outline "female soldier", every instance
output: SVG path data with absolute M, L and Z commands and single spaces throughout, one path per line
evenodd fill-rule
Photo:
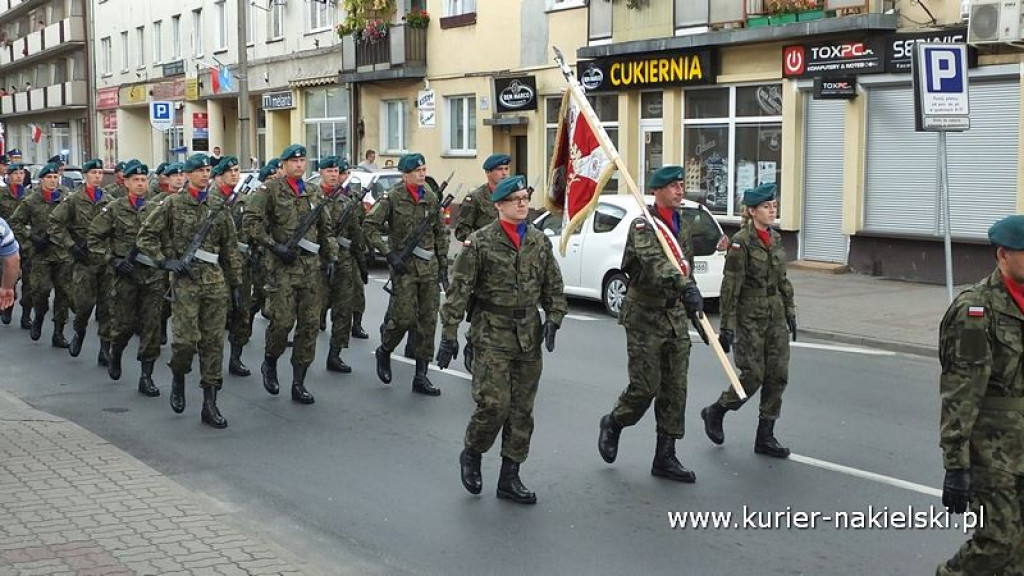
M 748 396 L 761 389 L 759 421 L 754 448 L 756 453 L 781 458 L 787 458 L 790 452 L 774 438 L 774 423 L 780 412 L 783 392 L 788 382 L 789 345 L 787 326 L 795 342 L 797 334 L 796 312 L 792 286 L 786 275 L 786 258 L 779 233 L 770 228 L 776 217 L 776 184 L 765 184 L 745 191 L 743 198 L 743 223 L 740 231 L 734 235 L 726 260 L 725 274 L 721 290 L 721 328 L 719 340 L 726 353 L 736 344 L 735 361 L 741 372 L 740 380 Z M 730 387 L 721 395 L 718 401 L 703 409 L 701 413 L 709 439 L 716 444 L 724 443 L 723 419 L 726 411 L 739 409 L 744 404 Z

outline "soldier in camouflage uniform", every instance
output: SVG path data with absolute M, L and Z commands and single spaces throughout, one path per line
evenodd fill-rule
M 252 272 L 252 300 L 250 314 L 254 319 L 256 313 L 264 310 L 265 302 L 265 288 L 267 277 L 266 253 L 262 246 L 252 241 L 248 242 L 250 247 Z M 265 189 L 267 183 L 274 179 L 284 176 L 278 158 L 272 158 L 265 166 L 261 168 L 258 174 L 258 179 L 261 183 L 260 191 Z M 248 193 L 243 204 L 248 205 L 255 196 L 255 191 Z M 243 216 L 243 224 L 242 231 L 248 238 L 248 233 L 245 229 Z
M 322 303 L 331 310 L 331 335 L 326 367 L 331 372 L 349 373 L 353 370 L 341 358 L 340 351 L 348 347 L 351 333 L 353 300 L 357 287 L 362 286 L 360 270 L 365 269 L 365 264 L 360 265 L 357 261 L 366 257 L 359 216 L 363 210 L 362 203 L 343 194 L 341 175 L 346 177 L 349 170 L 348 164 L 335 156 L 320 159 L 318 166 L 321 177 L 320 184 L 323 195 L 329 203 L 326 209 L 331 225 L 331 234 L 338 246 L 339 254 L 338 264 L 332 277 L 324 276 L 325 297 Z
M 161 162 L 152 173 L 156 177 L 151 180 L 148 191 L 145 199 L 154 203 L 160 202 L 162 195 L 170 191 L 170 187 L 168 181 L 168 177 L 164 175 L 164 170 L 171 164 L 167 162 Z
M 939 576 L 1000 575 L 1024 575 L 1024 215 L 1014 215 L 996 222 L 988 231 L 989 238 L 996 251 L 997 269 L 986 279 L 960 294 L 948 309 L 940 325 L 939 354 L 942 370 L 940 385 L 940 443 L 945 471 L 942 502 L 952 513 L 964 513 L 968 507 L 985 520 L 954 556 L 936 570 Z
M 743 226 L 734 236 L 727 255 L 720 299 L 721 315 L 720 343 L 727 353 L 735 345 L 735 364 L 741 370 L 740 380 L 748 397 L 761 390 L 759 419 L 754 448 L 756 453 L 779 458 L 787 458 L 790 450 L 782 446 L 774 436 L 774 425 L 781 411 L 782 395 L 788 382 L 788 367 L 790 355 L 789 336 L 796 340 L 797 334 L 796 309 L 793 288 L 786 275 L 786 257 L 779 234 L 770 227 L 776 219 L 775 184 L 766 184 L 746 191 L 743 196 Z M 706 433 L 714 444 L 724 443 L 723 419 L 727 411 L 740 409 L 744 402 L 730 387 L 717 401 L 701 411 Z
M 353 285 L 352 304 L 351 336 L 358 339 L 368 339 L 369 335 L 362 326 L 362 319 L 366 309 L 365 287 L 368 283 L 368 261 L 369 251 L 362 229 L 366 214 L 365 209 L 357 211 L 355 215 L 360 229 L 359 235 L 365 251 L 358 259 L 353 253 L 341 254 L 341 258 L 349 258 L 358 269 L 358 274 L 361 281 Z M 348 174 L 342 176 L 341 182 L 343 186 L 342 192 L 352 200 L 363 206 L 363 191 L 361 184 L 354 182 L 344 187 Z
M 0 197 L 0 217 L 10 223 L 17 208 L 27 197 L 30 193 L 24 183 L 28 173 L 22 164 L 10 164 L 7 179 L 7 186 Z M 31 291 L 29 282 L 31 274 L 31 263 L 35 248 L 29 238 L 19 236 L 21 267 L 21 295 L 20 300 L 22 311 L 20 323 L 22 329 L 30 329 L 31 323 L 32 303 L 30 299 Z M 4 324 L 10 324 L 13 312 L 13 306 L 0 314 L 0 318 Z
M 408 331 L 413 330 L 424 337 L 417 338 L 414 352 L 416 365 L 412 388 L 414 392 L 437 397 L 442 393 L 427 378 L 428 365 L 433 355 L 433 338 L 436 328 L 440 296 L 439 285 L 447 290 L 448 282 L 447 264 L 448 236 L 440 212 L 440 198 L 426 183 L 426 168 L 424 156 L 415 153 L 402 156 L 397 167 L 403 174 L 403 180 L 378 200 L 364 222 L 364 233 L 369 244 L 386 255 L 393 279 L 391 299 L 382 334 L 382 342 L 375 352 L 378 376 L 385 384 L 391 381 L 390 355 Z M 419 245 L 420 251 L 430 255 L 428 260 L 415 256 L 406 261 L 402 261 L 402 255 L 415 230 L 424 219 L 429 219 L 430 225 Z M 383 234 L 388 234 L 387 245 L 383 239 Z
M 162 164 L 162 171 L 158 181 L 147 192 L 146 201 L 154 206 L 160 203 L 169 195 L 175 194 L 182 190 L 186 181 L 185 165 L 179 162 Z M 167 323 L 171 316 L 171 303 L 165 299 L 163 303 L 163 318 L 161 326 L 161 344 L 167 344 Z
M 238 248 L 242 264 L 242 280 L 239 288 L 242 307 L 237 310 L 233 310 L 228 319 L 228 337 L 230 348 L 228 371 L 233 375 L 243 377 L 251 376 L 251 372 L 242 361 L 241 356 L 245 345 L 249 342 L 252 331 L 252 317 L 249 312 L 251 308 L 252 280 L 250 261 L 250 248 L 247 242 L 248 235 L 241 229 L 245 198 L 240 196 L 229 209 L 235 225 L 239 240 Z M 237 157 L 232 156 L 224 156 L 211 171 L 216 189 L 221 193 L 210 197 L 219 201 L 231 196 L 240 179 L 241 171 Z
M 137 360 L 141 362 L 141 374 L 138 384 L 138 392 L 149 397 L 157 397 L 161 393 L 152 380 L 153 369 L 160 354 L 160 333 L 167 278 L 167 273 L 136 248 L 138 232 L 155 206 L 145 202 L 148 180 L 148 167 L 133 159 L 122 167 L 128 193 L 124 197 L 111 201 L 90 224 L 87 237 L 89 248 L 96 257 L 108 264 L 113 274 L 110 301 L 110 330 L 114 361 L 108 367 L 108 373 L 114 381 L 120 378 L 122 354 L 132 336 L 139 333 Z
M 173 410 L 179 414 L 185 410 L 184 376 L 191 371 L 193 357 L 198 350 L 201 380 L 204 397 L 201 421 L 215 428 L 224 428 L 228 425 L 217 407 L 217 396 L 222 383 L 224 328 L 229 308 L 240 306 L 241 264 L 235 228 L 230 213 L 217 209 L 217 205 L 207 197 L 210 169 L 208 156 L 194 153 L 185 164 L 189 182 L 185 190 L 165 197 L 143 224 L 137 241 L 140 252 L 175 275 L 171 280 L 175 295 L 172 310 L 174 320 L 170 366 L 173 376 L 170 402 Z M 201 226 L 212 215 L 213 224 L 189 266 L 182 260 Z
M 128 192 L 125 183 L 124 170 L 126 162 L 121 161 L 116 164 L 114 171 L 115 181 L 104 188 L 104 192 L 112 201 L 127 196 Z
M 41 336 L 43 323 L 49 308 L 50 292 L 54 291 L 54 332 L 50 343 L 56 348 L 65 348 L 69 346 L 63 333 L 68 317 L 71 283 L 70 256 L 66 250 L 54 244 L 48 233 L 51 213 L 66 199 L 59 186 L 58 165 L 48 163 L 39 172 L 40 187 L 24 199 L 13 215 L 10 223 L 19 238 L 26 238 L 34 248 L 29 284 L 32 294 L 29 299 L 33 303 L 34 315 L 30 331 L 31 339 L 38 340 Z
M 104 260 L 90 251 L 87 242 L 88 229 L 92 221 L 110 201 L 100 186 L 103 177 L 102 160 L 94 159 L 83 163 L 84 181 L 72 194 L 53 211 L 50 220 L 49 234 L 52 241 L 72 255 L 72 276 L 74 288 L 72 303 L 74 314 L 74 336 L 69 348 L 70 355 L 76 358 L 81 352 L 90 318 L 95 308 L 100 344 L 98 363 L 102 365 L 108 364 L 111 336 L 109 320 L 111 273 Z
M 550 353 L 554 350 L 555 335 L 567 310 L 562 277 L 548 239 L 526 221 L 529 211 L 529 196 L 523 176 L 514 176 L 501 181 L 491 197 L 500 215 L 499 220 L 470 235 L 456 261 L 452 283 L 441 311 L 442 337 L 437 359 L 439 367 L 446 368 L 458 352 L 457 331 L 471 295 L 477 300 L 470 332 L 477 351 L 472 387 L 476 408 L 466 430 L 464 451 L 459 455 L 463 486 L 474 495 L 482 490 L 481 455 L 490 449 L 500 432 L 502 436 L 502 465 L 497 488 L 497 497 L 524 504 L 536 504 L 536 495 L 524 486 L 519 476 L 519 466 L 527 459 L 533 427 L 533 406 L 542 370 L 541 340 Z M 543 323 L 538 310 L 538 304 L 546 311 Z
M 664 166 L 654 172 L 649 183 L 656 201 L 649 209 L 654 221 L 637 218 L 630 227 L 621 268 L 629 277 L 629 289 L 618 320 L 626 330 L 628 359 L 629 385 L 621 394 L 612 411 L 600 420 L 599 453 L 609 464 L 616 460 L 620 433 L 623 427 L 633 426 L 643 417 L 653 400 L 655 407 L 657 441 L 651 472 L 655 476 L 688 483 L 696 482 L 695 474 L 680 463 L 676 455 L 675 442 L 683 439 L 687 390 L 687 380 L 691 343 L 689 335 L 688 317 L 702 334 L 698 316 L 703 310 L 703 300 L 691 273 L 694 253 L 689 231 L 684 226 L 680 208 L 683 198 L 684 169 L 680 166 Z M 656 228 L 660 229 L 682 269 L 682 275 L 667 257 L 659 241 Z
M 287 336 L 294 326 L 295 331 L 292 355 L 293 379 L 291 393 L 293 401 L 303 404 L 312 404 L 316 401 L 304 384 L 307 371 L 314 358 L 322 294 L 321 265 L 323 261 L 328 276 L 332 276 L 338 259 L 338 253 L 327 214 L 322 210 L 295 246 L 287 244 L 302 222 L 324 199 L 317 186 L 306 186 L 303 178 L 306 168 L 306 148 L 294 143 L 284 150 L 280 158 L 286 174 L 284 178 L 269 180 L 265 187 L 253 194 L 244 217 L 245 228 L 252 243 L 264 247 L 268 255 L 264 260 L 267 270 L 265 309 L 270 320 L 265 337 L 265 356 L 261 369 L 265 390 L 276 395 L 279 391 L 277 362 L 287 346 Z

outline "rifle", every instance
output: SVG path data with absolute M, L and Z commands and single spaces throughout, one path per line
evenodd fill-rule
M 436 212 L 427 214 L 417 225 L 409 241 L 400 254 L 401 262 L 407 262 L 411 257 L 415 257 L 421 260 L 429 261 L 435 254 L 422 248 L 419 245 L 428 230 L 431 223 L 434 217 L 439 217 L 447 207 L 451 204 L 455 197 L 453 194 L 448 194 L 440 203 Z M 388 281 L 383 288 L 386 293 L 392 294 L 391 286 L 394 284 L 396 273 L 392 270 Z M 442 185 L 442 189 L 447 186 L 448 180 Z
M 295 230 L 289 237 L 284 244 L 290 251 L 294 251 L 297 247 L 301 247 L 306 250 L 314 253 L 318 252 L 319 246 L 311 242 L 304 240 L 305 234 L 313 225 L 326 207 L 329 199 L 325 198 L 309 212 L 304 216 Z
M 339 231 L 336 242 L 340 248 L 347 250 L 351 249 L 352 240 L 343 236 L 344 228 L 353 212 L 356 207 L 361 207 L 361 202 L 354 200 L 345 211 L 339 220 L 337 228 Z
M 437 192 L 439 198 L 441 198 L 443 193 L 444 193 L 456 172 L 453 170 L 450 174 L 448 178 L 442 182 L 442 184 L 438 187 Z
M 192 239 L 183 256 L 181 261 L 185 264 L 186 274 L 190 279 L 196 279 L 191 272 L 190 266 L 197 254 L 210 231 L 219 212 L 232 206 L 238 198 L 238 194 L 234 192 L 220 204 L 212 209 L 207 217 L 200 225 Z M 171 280 L 168 292 L 165 296 L 165 299 L 172 303 L 176 301 L 176 283 L 179 275 L 175 274 Z

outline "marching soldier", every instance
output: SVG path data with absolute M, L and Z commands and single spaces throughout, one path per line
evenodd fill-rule
M 455 236 L 458 241 L 464 242 L 471 233 L 484 227 L 498 218 L 497 210 L 490 199 L 498 183 L 509 176 L 509 166 L 511 162 L 511 156 L 504 154 L 495 154 L 488 157 L 482 165 L 488 181 L 468 194 L 462 202 L 455 230 Z
M 163 163 L 157 168 L 161 170 L 158 183 L 155 188 L 151 187 L 147 193 L 146 201 L 155 206 L 163 201 L 168 195 L 172 195 L 182 190 L 187 178 L 184 163 L 177 162 L 173 163 Z M 171 303 L 165 299 L 163 303 L 163 317 L 161 327 L 161 344 L 167 344 L 167 324 L 171 314 Z
M 155 169 L 153 173 L 156 177 L 150 184 L 146 199 L 149 201 L 156 203 L 160 202 L 161 196 L 169 191 L 168 177 L 164 175 L 164 170 L 171 163 L 165 162 L 161 162 Z
M 24 183 L 28 173 L 22 164 L 9 164 L 9 172 L 7 178 L 7 185 L 0 197 L 0 217 L 9 222 L 13 220 L 13 215 L 17 208 L 28 197 L 28 189 Z M 34 251 L 34 246 L 28 237 L 19 237 L 22 287 L 20 300 L 22 311 L 20 323 L 22 329 L 30 329 L 31 323 L 32 303 L 30 299 L 31 293 L 29 281 L 31 274 L 31 261 Z M 9 324 L 12 318 L 13 306 L 0 313 L 0 319 L 5 324 Z
M 364 209 L 356 209 L 353 215 L 358 225 L 358 234 L 363 253 L 357 255 L 354 251 L 340 252 L 340 259 L 349 259 L 354 267 L 360 281 L 352 283 L 351 306 L 351 337 L 359 339 L 368 339 L 369 337 L 362 325 L 362 318 L 366 308 L 365 293 L 365 286 L 368 282 L 367 245 L 362 230 L 363 223 L 366 215 Z M 351 172 L 346 170 L 340 173 L 339 183 L 342 193 L 362 207 L 362 189 L 360 185 L 354 186 L 350 185 L 345 186 Z
M 111 360 L 107 371 L 112 379 L 119 380 L 121 373 L 121 358 L 130 338 L 136 333 L 140 336 L 137 357 L 141 364 L 141 374 L 138 384 L 138 392 L 148 397 L 157 397 L 161 393 L 152 380 L 153 369 L 160 354 L 160 333 L 167 278 L 167 272 L 159 268 L 155 262 L 139 252 L 137 245 L 138 232 L 153 209 L 145 200 L 148 181 L 148 167 L 134 159 L 121 168 L 128 193 L 106 205 L 90 225 L 87 238 L 89 247 L 93 254 L 108 264 L 113 271 L 110 313 Z
M 258 244 L 266 249 L 268 256 L 264 259 L 267 269 L 265 309 L 270 321 L 265 335 L 265 357 L 261 369 L 265 390 L 274 395 L 279 393 L 277 362 L 287 346 L 288 333 L 295 328 L 292 356 L 293 378 L 291 392 L 292 400 L 302 404 L 313 404 L 316 400 L 304 385 L 307 370 L 314 358 L 319 319 L 321 290 L 321 258 L 329 277 L 333 276 L 338 258 L 337 246 L 331 234 L 330 223 L 326 213 L 315 214 L 316 208 L 324 199 L 315 185 L 308 188 L 302 178 L 306 169 L 306 148 L 294 143 L 287 147 L 280 156 L 286 177 L 269 180 L 264 188 L 253 194 L 244 217 L 244 224 L 252 244 Z
M 264 310 L 265 302 L 265 291 L 267 266 L 265 261 L 266 253 L 260 245 L 249 238 L 252 268 L 252 300 L 250 315 L 254 318 L 257 312 Z M 258 179 L 261 184 L 260 190 L 265 189 L 267 183 L 273 179 L 280 177 L 281 170 L 278 158 L 273 158 L 259 170 Z M 255 191 L 248 194 L 244 199 L 243 204 L 247 207 L 255 196 Z M 242 233 L 249 237 L 248 233 L 245 229 L 243 216 Z
M 392 292 L 385 324 L 382 331 L 382 344 L 375 351 L 378 377 L 385 383 L 391 383 L 390 355 L 408 330 L 423 336 L 416 339 L 414 351 L 416 365 L 412 388 L 414 392 L 437 397 L 442 393 L 427 378 L 428 365 L 433 355 L 433 338 L 436 328 L 440 296 L 439 286 L 448 288 L 447 252 L 448 238 L 440 213 L 440 199 L 426 183 L 426 160 L 420 153 L 403 155 L 398 164 L 404 179 L 378 200 L 364 222 L 364 232 L 369 244 L 386 255 L 392 275 Z M 403 253 L 411 242 L 414 231 L 427 218 L 431 224 L 416 249 L 420 254 L 403 261 Z M 388 243 L 383 242 L 383 234 L 388 234 Z
M 189 183 L 182 193 L 167 195 L 146 220 L 139 232 L 138 245 L 140 252 L 175 275 L 171 280 L 173 296 L 172 311 L 174 319 L 170 367 L 173 375 L 170 405 L 177 414 L 185 410 L 184 376 L 191 371 L 193 357 L 198 350 L 201 381 L 204 397 L 201 421 L 215 428 L 226 428 L 228 423 L 217 408 L 217 394 L 222 385 L 224 328 L 229 307 L 237 309 L 240 297 L 241 265 L 234 225 L 229 213 L 220 209 L 207 198 L 210 170 L 208 156 L 194 153 L 185 164 Z M 199 249 L 192 254 L 185 253 L 194 242 L 199 242 Z M 212 225 L 204 236 L 203 225 L 209 218 Z M 191 265 L 183 259 L 193 255 Z
M 1020 574 L 1024 564 L 1024 409 L 1024 338 L 1024 214 L 1004 218 L 992 225 L 987 234 L 995 248 L 996 268 L 988 278 L 960 294 L 948 309 L 940 325 L 939 353 L 942 370 L 940 381 L 940 443 L 945 471 L 942 504 L 953 513 L 964 513 L 969 506 L 974 513 L 984 518 L 971 537 L 950 560 L 937 568 L 938 576 L 969 575 Z
M 161 188 L 162 194 L 173 194 L 182 190 L 187 181 L 187 175 L 184 163 L 177 162 L 168 164 L 164 169 L 163 174 L 166 181 L 165 186 Z
M 104 188 L 104 192 L 112 201 L 124 197 L 128 194 L 124 175 L 125 161 L 120 161 L 116 163 L 114 170 L 115 181 Z
M 68 351 L 75 358 L 81 353 L 90 316 L 95 308 L 101 347 L 97 362 L 104 366 L 109 360 L 111 336 L 109 318 L 110 273 L 105 261 L 90 250 L 87 241 L 87 235 L 91 222 L 110 201 L 100 186 L 103 177 L 102 160 L 94 159 L 83 163 L 84 182 L 63 202 L 53 212 L 50 219 L 49 236 L 53 242 L 70 253 L 72 257 L 72 275 L 74 290 L 72 305 L 74 313 L 74 335 Z
M 786 275 L 786 257 L 779 234 L 771 228 L 776 218 L 776 184 L 764 184 L 743 193 L 743 223 L 740 231 L 734 235 L 727 255 L 720 299 L 721 315 L 720 343 L 726 353 L 735 346 L 735 364 L 741 370 L 740 380 L 748 397 L 761 390 L 759 417 L 754 449 L 756 453 L 779 458 L 788 458 L 790 451 L 774 437 L 774 425 L 781 412 L 782 396 L 788 382 L 788 368 L 790 353 L 789 332 L 795 342 L 797 335 L 796 309 L 793 288 Z M 739 409 L 744 403 L 731 388 L 723 392 L 718 401 L 703 409 L 701 413 L 707 435 L 715 445 L 724 443 L 723 419 L 727 411 Z
M 655 222 L 637 217 L 629 231 L 621 267 L 630 279 L 629 288 L 618 321 L 626 329 L 629 383 L 610 412 L 600 420 L 599 451 L 605 462 L 613 463 L 617 456 L 619 438 L 622 428 L 636 425 L 654 401 L 657 439 L 651 473 L 655 476 L 688 483 L 696 482 L 695 474 L 680 463 L 676 455 L 675 442 L 683 438 L 687 388 L 687 376 L 691 344 L 689 334 L 688 317 L 701 333 L 698 316 L 703 310 L 703 301 L 692 275 L 694 253 L 689 231 L 683 225 L 680 208 L 683 198 L 684 169 L 680 166 L 665 166 L 655 171 L 649 183 L 656 201 L 648 208 Z M 683 274 L 668 260 L 658 239 L 656 227 L 660 229 L 681 265 Z
M 497 488 L 497 497 L 523 504 L 536 504 L 536 495 L 524 486 L 519 476 L 519 466 L 527 459 L 533 427 L 533 406 L 542 370 L 541 342 L 553 353 L 556 333 L 567 310 L 562 277 L 547 238 L 526 221 L 529 211 L 529 196 L 523 176 L 513 176 L 499 183 L 491 197 L 501 219 L 471 234 L 456 261 L 453 279 L 441 312 L 442 336 L 437 358 L 439 367 L 446 368 L 458 352 L 457 331 L 471 295 L 476 299 L 476 319 L 469 330 L 476 347 L 478 369 L 473 372 L 473 397 L 477 405 L 465 433 L 465 446 L 459 458 L 463 486 L 473 495 L 482 491 L 481 455 L 490 449 L 498 435 L 502 434 L 502 465 Z M 543 323 L 538 310 L 538 304 L 546 311 Z
M 252 317 L 249 312 L 251 305 L 252 277 L 249 262 L 249 246 L 245 241 L 247 235 L 241 230 L 244 200 L 240 197 L 228 210 L 236 227 L 239 242 L 238 249 L 242 266 L 241 283 L 239 287 L 241 307 L 230 314 L 228 318 L 230 353 L 228 369 L 230 374 L 242 377 L 250 376 L 251 372 L 241 359 L 243 348 L 250 340 L 252 329 Z M 211 201 L 222 202 L 231 196 L 240 179 L 241 171 L 238 159 L 233 156 L 224 156 L 211 171 L 219 194 L 211 196 Z
M 59 186 L 58 166 L 51 163 L 45 165 L 39 172 L 40 187 L 38 191 L 27 196 L 13 213 L 11 225 L 17 232 L 18 237 L 27 239 L 34 248 L 29 285 L 34 312 L 30 333 L 32 340 L 40 340 L 43 322 L 49 309 L 50 292 L 54 292 L 54 330 L 51 342 L 52 346 L 65 349 L 69 347 L 63 333 L 68 318 L 71 278 L 70 257 L 66 250 L 56 245 L 48 234 L 50 215 L 66 199 Z

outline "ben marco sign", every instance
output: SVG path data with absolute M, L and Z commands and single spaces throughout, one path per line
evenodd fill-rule
M 577 73 L 581 83 L 586 89 L 592 91 L 636 89 L 665 86 L 681 86 L 714 84 L 717 76 L 717 64 L 714 50 L 706 49 L 695 51 L 676 51 L 652 53 L 627 57 L 608 58 L 579 62 Z

